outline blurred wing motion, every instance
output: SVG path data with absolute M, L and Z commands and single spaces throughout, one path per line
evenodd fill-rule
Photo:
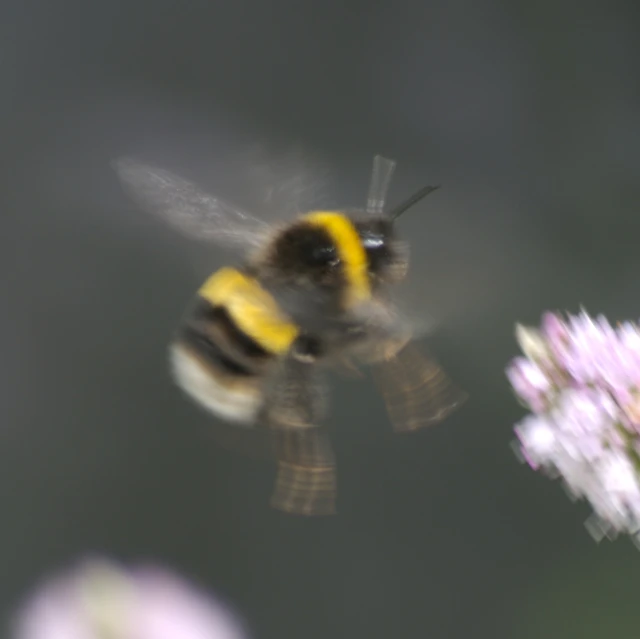
M 326 415 L 326 393 L 318 371 L 313 362 L 302 361 L 291 355 L 277 363 L 275 369 L 270 373 L 265 385 L 265 404 L 258 419 L 263 426 L 274 430 L 286 429 L 304 429 L 316 427 Z
M 112 163 L 122 183 L 131 197 L 143 208 L 149 212 L 160 217 L 167 223 L 188 237 L 221 245 L 234 245 L 245 249 L 258 248 L 263 244 L 270 230 L 269 225 L 242 210 L 206 193 L 194 184 L 165 170 L 149 166 L 128 158 L 123 158 Z
M 328 176 L 328 170 L 300 148 L 291 148 L 288 152 L 269 151 L 266 145 L 258 145 L 242 156 L 242 170 L 238 172 L 248 177 L 250 192 L 258 194 L 260 198 L 260 207 L 279 214 L 283 213 L 288 217 L 293 217 L 302 209 L 311 210 L 325 208 L 322 202 Z
M 384 399 L 395 432 L 411 432 L 439 422 L 464 403 L 468 396 L 451 381 L 433 357 L 423 355 L 414 343 L 410 343 L 391 358 L 373 366 L 374 379 Z
M 275 486 L 271 501 L 273 507 L 288 513 L 306 515 L 334 515 L 337 488 L 336 483 L 336 462 L 328 433 L 319 425 L 326 412 L 326 397 L 314 364 L 290 357 L 284 360 L 272 378 L 273 390 L 266 395 L 269 399 L 263 412 L 262 423 L 272 434 L 273 449 L 277 460 L 277 473 Z
M 320 427 L 304 429 L 286 429 L 273 432 L 273 441 L 276 455 L 278 460 L 276 482 L 270 504 L 275 508 L 292 514 L 311 515 L 330 515 L 336 513 L 336 496 L 337 492 L 336 463 L 329 435 Z
M 329 435 L 319 424 L 326 410 L 325 391 L 317 376 L 314 364 L 301 362 L 291 357 L 282 361 L 271 375 L 266 388 L 265 404 L 255 428 L 243 428 L 217 420 L 207 428 L 218 444 L 231 451 L 276 462 L 277 468 L 275 485 L 271 500 L 272 507 L 291 514 L 306 515 L 335 515 L 337 489 L 336 462 Z
M 322 427 L 270 429 L 265 428 L 241 429 L 236 426 L 220 422 L 208 426 L 208 431 L 213 437 L 217 445 L 236 453 L 276 463 L 276 478 L 271 500 L 271 506 L 286 513 L 310 516 L 332 515 L 336 513 L 337 480 L 336 469 L 336 461 L 329 434 Z
M 395 161 L 377 155 L 374 157 L 372 173 L 367 198 L 367 213 L 382 214 L 384 209 L 387 194 L 392 176 L 396 165 Z

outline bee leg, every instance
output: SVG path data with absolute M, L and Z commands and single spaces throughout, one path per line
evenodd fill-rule
M 405 333 L 405 334 L 391 338 L 385 342 L 382 346 L 383 359 L 387 361 L 394 358 L 408 345 L 412 338 L 411 333 Z
M 354 362 L 349 357 L 343 356 L 338 359 L 338 367 L 348 376 L 355 379 L 360 379 L 364 378 L 364 375 Z
M 324 352 L 321 341 L 315 336 L 308 334 L 302 334 L 297 338 L 292 347 L 291 356 L 302 363 L 311 364 L 317 360 Z

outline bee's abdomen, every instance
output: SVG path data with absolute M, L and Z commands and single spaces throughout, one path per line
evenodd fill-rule
M 265 368 L 275 356 L 267 351 L 238 327 L 223 305 L 214 305 L 199 296 L 180 326 L 171 346 L 171 359 L 174 379 L 186 394 L 203 407 L 222 419 L 230 421 L 249 424 L 253 422 L 262 403 L 262 382 Z
M 256 373 L 238 358 L 228 355 L 223 348 L 202 331 L 200 331 L 190 326 L 183 326 L 180 331 L 180 336 L 178 341 L 191 350 L 198 353 L 199 357 L 210 366 L 214 368 L 219 369 L 227 374 L 242 377 L 251 377 Z
M 222 352 L 222 345 L 235 352 L 236 356 L 248 361 L 258 363 L 270 358 L 273 355 L 266 350 L 252 337 L 239 328 L 223 305 L 214 305 L 205 299 L 198 297 L 193 315 L 193 322 L 184 326 L 182 329 L 199 339 L 214 343 L 214 350 Z M 212 338 L 217 335 L 217 339 Z

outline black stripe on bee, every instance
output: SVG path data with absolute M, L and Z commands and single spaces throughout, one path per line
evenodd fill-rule
M 261 366 L 273 356 L 237 326 L 225 308 L 219 305 L 215 306 L 202 297 L 197 297 L 178 331 L 178 340 L 190 347 L 215 369 L 230 375 L 240 377 L 249 377 L 259 375 Z
M 225 308 L 221 306 L 213 306 L 205 299 L 199 298 L 196 303 L 193 313 L 194 319 L 205 323 L 218 325 L 224 333 L 227 339 L 247 356 L 251 358 L 265 359 L 272 356 L 253 339 L 241 330 L 234 322 Z
M 214 341 L 203 331 L 190 324 L 186 324 L 181 327 L 178 337 L 180 342 L 189 347 L 211 365 L 215 368 L 220 368 L 222 371 L 235 376 L 247 377 L 254 376 L 256 373 L 247 366 L 228 356 L 218 344 Z

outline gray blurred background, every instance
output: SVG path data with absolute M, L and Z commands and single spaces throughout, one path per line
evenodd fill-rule
M 582 526 L 590 508 L 570 502 L 559 486 L 519 464 L 510 447 L 513 423 L 523 415 L 506 384 L 503 367 L 515 353 L 514 321 L 534 323 L 546 308 L 603 312 L 612 320 L 640 317 L 638 200 L 640 195 L 640 7 L 633 2 L 430 1 L 218 2 L 34 0 L 4 3 L 0 12 L 1 140 L 0 469 L 0 605 L 5 613 L 44 575 L 89 552 L 158 561 L 230 599 L 260 638 L 427 637 L 556 638 L 637 637 L 640 555 L 627 539 L 597 545 Z M 225 197 L 260 210 L 261 186 L 285 180 L 290 163 L 276 160 L 293 147 L 308 159 L 309 189 L 291 181 L 291 207 L 303 210 L 305 198 L 353 207 L 363 203 L 374 152 L 399 160 L 390 196 L 394 202 L 428 181 L 444 186 L 402 224 L 413 245 L 412 308 L 436 319 L 428 344 L 472 398 L 463 409 L 435 429 L 406 437 L 394 436 L 370 380 L 336 384 L 333 415 L 340 472 L 339 517 L 305 520 L 268 509 L 274 471 L 269 464 L 220 450 L 207 432 L 207 418 L 174 389 L 166 370 L 166 343 L 182 310 L 209 269 L 230 258 L 181 239 L 127 201 L 108 163 L 119 155 L 135 155 L 184 175 Z

